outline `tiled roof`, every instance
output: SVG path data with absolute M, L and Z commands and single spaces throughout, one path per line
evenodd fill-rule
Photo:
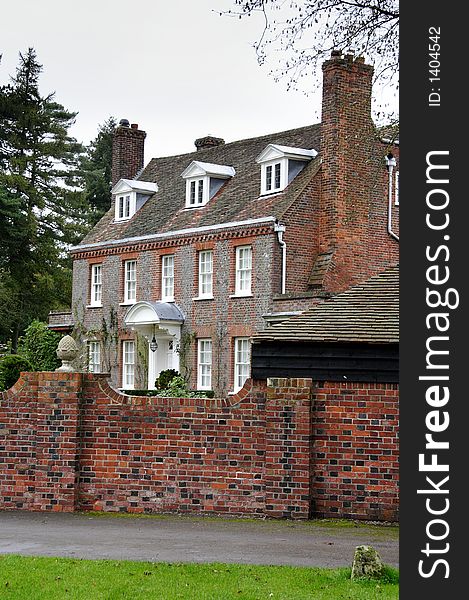
M 159 189 L 129 221 L 114 223 L 114 206 L 110 209 L 81 243 L 87 244 L 173 231 L 189 228 L 213 225 L 271 216 L 280 218 L 316 171 L 319 164 L 319 158 L 313 159 L 283 192 L 259 198 L 261 170 L 255 159 L 268 144 L 279 144 L 284 146 L 319 150 L 320 125 L 306 127 L 203 149 L 187 154 L 153 159 L 139 175 L 139 180 L 157 183 Z M 236 175 L 225 183 L 215 196 L 203 208 L 185 209 L 185 180 L 180 176 L 192 161 L 203 162 L 234 167 Z
M 395 266 L 342 293 L 311 308 L 299 315 L 272 326 L 255 336 L 254 342 L 260 342 L 264 340 L 285 341 L 390 343 L 399 342 L 399 267 Z

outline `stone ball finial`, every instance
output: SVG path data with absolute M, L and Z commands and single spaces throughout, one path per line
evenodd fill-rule
M 60 339 L 56 352 L 57 356 L 62 362 L 62 366 L 56 369 L 56 371 L 69 372 L 73 372 L 74 370 L 71 363 L 78 355 L 79 350 L 77 345 L 74 339 L 70 335 L 66 335 Z

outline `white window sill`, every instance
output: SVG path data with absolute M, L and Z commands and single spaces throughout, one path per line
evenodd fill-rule
M 204 208 L 208 203 L 209 202 L 206 202 L 202 204 L 192 205 L 186 205 L 184 208 L 184 210 L 192 210 Z
M 272 196 L 278 194 L 279 194 L 284 191 L 285 188 L 279 188 L 275 190 L 265 191 L 261 191 L 259 198 L 262 198 L 266 196 Z
M 173 303 L 175 302 L 174 298 L 163 298 L 159 301 L 163 302 L 168 303 Z
M 136 304 L 137 301 L 135 300 L 131 301 L 126 301 L 119 303 L 119 306 L 130 306 Z
M 89 304 L 91 305 L 86 305 L 87 310 L 88 309 L 97 308 L 101 308 L 104 306 L 101 304 Z
M 253 297 L 253 294 L 251 293 L 237 293 L 239 294 L 235 294 L 228 296 L 231 298 L 244 298 Z
M 213 300 L 214 298 L 214 296 L 199 296 L 191 299 L 194 301 L 209 300 Z

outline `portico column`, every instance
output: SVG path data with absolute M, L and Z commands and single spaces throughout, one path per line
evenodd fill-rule
M 148 386 L 147 384 L 148 389 L 155 389 L 155 384 L 157 369 L 157 351 L 153 352 L 150 348 L 150 342 L 149 340 L 148 357 Z

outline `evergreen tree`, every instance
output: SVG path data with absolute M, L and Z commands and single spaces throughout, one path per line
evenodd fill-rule
M 18 335 L 33 318 L 46 318 L 49 310 L 68 304 L 71 285 L 71 272 L 66 250 L 69 244 L 77 243 L 88 227 L 88 211 L 83 192 L 78 187 L 78 163 L 83 147 L 67 134 L 77 114 L 67 110 L 54 99 L 54 94 L 41 96 L 38 85 L 42 66 L 38 63 L 35 52 L 31 47 L 24 55 L 20 54 L 19 66 L 9 85 L 0 87 L 0 128 L 2 132 L 0 142 L 0 212 L 7 217 L 2 222 L 5 233 L 0 246 L 0 298 L 2 302 L 0 336 L 8 333 L 12 340 L 12 350 L 16 350 Z
M 81 161 L 81 168 L 86 200 L 92 210 L 90 214 L 93 225 L 109 210 L 111 204 L 112 157 L 112 142 L 114 130 L 116 126 L 116 122 L 115 118 L 111 116 L 99 128 L 98 135 L 89 145 L 86 149 L 86 154 Z

